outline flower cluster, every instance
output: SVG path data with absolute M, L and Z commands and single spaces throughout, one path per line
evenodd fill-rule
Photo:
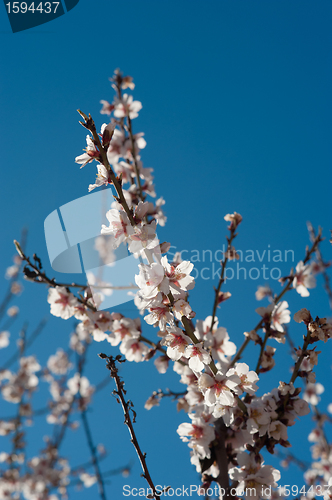
M 134 133 L 132 123 L 142 109 L 142 104 L 127 93 L 135 88 L 132 77 L 122 75 L 117 69 L 110 81 L 116 93 L 112 102 L 102 101 L 101 114 L 109 116 L 110 122 L 102 124 L 99 135 L 91 117 L 80 113 L 84 120 L 81 124 L 89 131 L 86 150 L 74 160 L 83 167 L 96 160 L 97 172 L 96 182 L 88 187 L 89 192 L 101 187 L 112 185 L 114 200 L 106 214 L 108 225 L 103 224 L 96 246 L 103 263 L 110 265 L 114 262 L 116 249 L 123 245 L 139 262 L 135 280 L 138 290 L 134 298 L 135 305 L 147 324 L 153 326 L 159 340 L 150 340 L 143 335 L 141 319 L 125 317 L 120 312 L 98 311 L 103 295 L 112 292 L 112 287 L 102 281 L 102 277 L 89 277 L 89 286 L 79 288 L 81 293 L 73 294 L 71 285 L 58 285 L 41 271 L 38 258 L 35 266 L 20 252 L 20 260 L 7 269 L 6 277 L 12 281 L 12 294 L 19 294 L 21 289 L 16 280 L 22 259 L 27 261 L 26 277 L 34 281 L 43 281 L 49 285 L 48 300 L 52 314 L 63 319 L 75 318 L 78 322 L 71 336 L 69 353 L 60 349 L 49 357 L 46 368 L 42 369 L 34 357 L 21 355 L 17 373 L 6 370 L 0 371 L 0 389 L 4 400 L 20 405 L 20 416 L 31 416 L 30 398 L 41 378 L 48 383 L 52 400 L 49 406 L 47 422 L 65 429 L 73 410 L 84 416 L 95 390 L 83 372 L 85 354 L 92 339 L 97 342 L 106 341 L 129 361 L 142 362 L 154 358 L 154 364 L 159 373 L 166 373 L 171 363 L 185 389 L 182 393 L 155 391 L 144 406 L 148 409 L 159 404 L 162 397 L 173 395 L 179 410 L 185 410 L 190 420 L 179 425 L 177 432 L 190 449 L 191 462 L 202 475 L 204 491 L 212 481 L 223 481 L 227 474 L 235 483 L 240 495 L 248 488 L 254 488 L 257 494 L 253 498 L 270 498 L 266 488 L 276 486 L 281 474 L 274 467 L 264 464 L 263 448 L 272 454 L 277 444 L 287 449 L 290 445 L 288 431 L 298 418 L 309 413 L 309 405 L 315 408 L 317 425 L 308 438 L 313 444 L 313 463 L 305 479 L 311 484 L 326 484 L 332 479 L 331 451 L 323 432 L 324 420 L 316 409 L 324 388 L 317 382 L 313 369 L 317 365 L 319 351 L 312 345 L 321 340 L 325 343 L 332 336 L 332 322 L 324 317 L 313 319 L 308 309 L 302 309 L 294 315 L 295 322 L 303 322 L 307 329 L 302 347 L 293 347 L 294 364 L 290 382 L 282 382 L 264 395 L 259 395 L 257 383 L 260 375 L 271 370 L 275 364 L 274 355 L 278 346 L 269 345 L 270 338 L 284 345 L 287 335 L 286 325 L 291 323 L 290 303 L 281 299 L 288 290 L 294 289 L 304 298 L 316 284 L 315 274 L 325 271 L 327 267 L 311 260 L 321 240 L 320 233 L 313 241 L 312 247 L 289 275 L 280 280 L 285 287 L 279 295 L 273 293 L 268 285 L 260 286 L 256 293 L 257 300 L 268 299 L 270 304 L 255 311 L 261 316 L 257 326 L 245 334 L 244 342 L 238 351 L 232 336 L 232 326 L 220 327 L 217 312 L 219 305 L 231 297 L 231 293 L 222 291 L 227 261 L 240 259 L 234 243 L 242 217 L 238 212 L 223 217 L 229 224 L 226 250 L 221 261 L 221 271 L 211 315 L 198 320 L 189 302 L 189 293 L 194 289 L 193 264 L 177 254 L 170 261 L 167 255 L 171 243 L 160 243 L 156 226 L 164 226 L 163 198 L 157 199 L 151 169 L 143 166 L 141 151 L 147 146 L 143 133 Z M 57 496 L 50 493 L 53 487 L 64 497 L 71 472 L 69 464 L 58 453 L 59 444 L 50 438 L 39 456 L 28 461 L 26 472 L 10 467 L 2 474 L 3 484 L 0 488 L 0 498 L 17 497 L 21 493 L 29 500 L 56 500 Z M 0 435 L 14 435 L 15 451 L 11 454 L 0 454 L 2 462 L 17 464 L 24 460 L 24 446 L 18 423 L 11 419 L 0 421 Z M 258 352 L 255 371 L 242 361 L 244 350 L 251 341 Z M 83 468 L 78 475 L 85 488 L 101 482 L 97 466 L 94 475 Z M 9 345 L 10 332 L 5 329 L 0 332 L 0 348 Z M 303 393 L 294 384 L 298 376 L 306 384 Z M 73 374 L 72 351 L 77 354 L 79 361 Z M 18 309 L 14 306 L 7 313 L 12 319 L 18 315 Z M 79 424 L 71 420 L 70 425 L 74 429 Z M 116 393 L 121 398 L 120 384 Z

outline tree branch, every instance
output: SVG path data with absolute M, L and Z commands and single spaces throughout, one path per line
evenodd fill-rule
M 140 461 L 143 472 L 142 475 L 146 480 L 153 493 L 147 498 L 155 498 L 155 500 L 160 500 L 160 496 L 158 495 L 147 466 L 146 459 L 146 454 L 142 452 L 137 439 L 133 426 L 134 421 L 135 423 L 136 413 L 133 409 L 133 404 L 130 400 L 126 401 L 124 396 L 125 392 L 124 387 L 124 382 L 120 378 L 118 374 L 118 369 L 116 366 L 116 361 L 120 363 L 125 361 L 119 355 L 114 358 L 102 353 L 98 355 L 102 359 L 106 359 L 107 361 L 106 367 L 110 370 L 110 376 L 114 379 L 116 386 L 116 390 L 112 392 L 117 396 L 117 401 L 121 403 L 125 418 L 124 422 L 127 426 L 131 437 L 131 441 L 135 449 Z M 131 419 L 130 414 L 130 409 L 133 413 L 133 422 Z

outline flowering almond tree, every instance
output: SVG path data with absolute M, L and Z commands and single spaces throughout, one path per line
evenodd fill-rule
M 79 322 L 70 338 L 69 349 L 59 348 L 42 369 L 34 355 L 25 356 L 26 349 L 43 325 L 29 338 L 22 332 L 17 357 L 19 364 L 16 372 L 8 370 L 14 359 L 3 365 L 0 375 L 0 388 L 3 399 L 17 406 L 16 417 L 0 420 L 0 435 L 6 436 L 12 443 L 11 451 L 2 453 L 0 499 L 23 498 L 34 500 L 54 500 L 66 496 L 68 488 L 76 482 L 88 488 L 97 482 L 101 499 L 107 498 L 108 493 L 100 463 L 104 451 L 94 445 L 86 411 L 98 386 L 94 388 L 83 373 L 87 351 L 92 342 L 102 342 L 100 358 L 104 359 L 114 384 L 114 394 L 123 411 L 132 443 L 137 453 L 147 485 L 145 497 L 157 499 L 168 495 L 173 486 L 159 490 L 149 471 L 149 465 L 135 431 L 135 413 L 132 402 L 127 398 L 124 381 L 119 375 L 119 365 L 125 361 L 149 362 L 152 370 L 166 375 L 173 368 L 184 387 L 183 393 L 155 390 L 144 405 L 148 411 L 170 395 L 185 414 L 177 430 L 180 440 L 188 444 L 191 462 L 200 476 L 199 494 L 211 499 L 217 485 L 218 498 L 231 497 L 275 499 L 289 496 L 290 492 L 280 486 L 281 472 L 269 464 L 269 454 L 280 453 L 284 464 L 293 461 L 303 468 L 302 461 L 287 451 L 291 444 L 288 437 L 288 427 L 301 425 L 301 416 L 313 412 L 315 427 L 308 437 L 312 447 L 313 463 L 305 466 L 305 487 L 291 495 L 300 498 L 332 497 L 332 454 L 323 426 L 332 418 L 318 409 L 319 395 L 325 388 L 316 380 L 314 369 L 326 349 L 326 343 L 332 335 L 332 321 L 320 316 L 321 311 L 292 311 L 284 296 L 293 289 L 305 300 L 316 283 L 316 275 L 322 273 L 330 300 L 332 296 L 327 273 L 328 263 L 323 261 L 320 249 L 323 236 L 309 225 L 311 244 L 304 252 L 303 259 L 280 282 L 280 292 L 274 292 L 267 286 L 260 286 L 256 293 L 257 300 L 267 299 L 269 304 L 256 310 L 259 319 L 255 327 L 245 332 L 242 346 L 236 346 L 229 331 L 219 325 L 218 314 L 219 307 L 226 307 L 231 294 L 223 289 L 228 262 L 238 258 L 235 242 L 243 217 L 235 212 L 224 217 L 228 224 L 227 248 L 220 263 L 220 278 L 216 286 L 209 317 L 198 319 L 199 311 L 192 311 L 188 295 L 196 293 L 192 262 L 181 259 L 181 253 L 168 257 L 171 242 L 160 242 L 156 230 L 165 225 L 164 199 L 157 198 L 151 169 L 143 166 L 140 152 L 146 145 L 143 134 L 134 132 L 133 123 L 143 105 L 127 92 L 134 90 L 133 79 L 117 70 L 111 80 L 115 95 L 111 104 L 103 99 L 101 113 L 111 118 L 98 129 L 93 118 L 80 110 L 81 124 L 88 132 L 85 152 L 74 159 L 83 168 L 94 162 L 97 168 L 97 179 L 87 187 L 89 192 L 110 185 L 115 199 L 106 214 L 108 225 L 101 225 L 97 248 L 102 259 L 111 262 L 117 249 L 124 245 L 137 260 L 137 271 L 131 293 L 139 315 L 133 319 L 122 315 L 120 306 L 111 312 L 100 307 L 106 294 L 116 286 L 89 275 L 87 285 L 61 283 L 49 277 L 37 256 L 27 257 L 24 243 L 15 242 L 18 253 L 14 265 L 6 270 L 11 285 L 1 311 L 5 311 L 10 297 L 21 291 L 17 278 L 22 263 L 26 280 L 47 285 L 50 313 L 65 320 L 73 317 Z M 47 420 L 56 430 L 39 455 L 28 458 L 24 436 L 24 427 L 35 414 L 30 398 L 41 380 L 48 383 L 52 400 L 47 410 Z M 90 460 L 76 471 L 60 453 L 60 446 L 74 412 L 80 415 L 91 454 Z M 287 341 L 292 345 L 292 373 L 279 373 L 273 357 L 278 346 Z M 274 368 L 276 384 L 265 395 L 259 391 L 260 378 Z M 294 321 L 303 325 L 301 345 L 293 344 L 287 328 Z M 242 361 L 249 343 L 256 345 L 256 358 L 247 363 Z M 0 335 L 0 347 L 5 348 L 9 342 L 9 332 L 4 327 Z M 96 368 L 101 374 L 106 369 L 95 359 Z M 123 464 L 117 472 L 128 471 L 129 465 Z M 68 375 L 75 365 L 75 374 Z M 9 317 L 16 312 L 8 310 Z

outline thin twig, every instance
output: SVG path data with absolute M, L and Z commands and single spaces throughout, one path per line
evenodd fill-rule
M 90 288 L 96 289 L 109 290 L 129 290 L 138 289 L 138 285 L 131 284 L 127 286 L 123 286 L 103 285 L 88 285 L 90 284 L 83 285 L 75 283 L 64 283 L 58 282 L 54 279 L 51 281 L 55 284 L 52 286 L 56 286 L 68 288 L 77 288 L 83 290 Z M 45 282 L 32 279 L 30 282 L 43 284 Z
M 310 466 L 309 463 L 305 462 L 301 460 L 293 454 L 289 452 L 285 453 L 281 452 L 280 450 L 276 450 L 275 453 L 276 455 L 289 463 L 291 462 L 298 466 L 301 470 L 305 471 L 308 470 L 309 466 Z
M 79 406 L 81 409 L 81 417 L 83 424 L 84 430 L 87 440 L 88 445 L 90 450 L 92 462 L 94 467 L 98 485 L 99 493 L 102 500 L 106 500 L 105 488 L 102 474 L 99 465 L 99 461 L 98 456 L 96 452 L 96 447 L 94 444 L 86 412 L 86 407 L 84 402 L 84 398 L 80 395 L 80 402 Z M 86 358 L 86 354 L 88 346 L 86 342 L 84 345 L 84 351 L 82 355 L 78 359 L 78 372 L 81 379 Z M 80 393 L 80 390 L 77 392 Z
M 136 174 L 137 186 L 139 191 L 140 197 L 143 202 L 145 201 L 145 197 L 143 193 L 140 177 L 139 168 L 136 156 L 135 147 L 135 143 L 132 130 L 132 124 L 128 111 L 127 118 L 128 126 L 128 130 L 131 142 L 131 153 L 133 158 L 135 174 Z
M 94 143 L 100 153 L 100 157 L 99 161 L 104 165 L 108 172 L 111 180 L 115 188 L 119 198 L 118 199 L 119 202 L 123 207 L 130 221 L 132 226 L 136 225 L 134 220 L 132 211 L 129 208 L 123 193 L 121 180 L 117 178 L 117 177 L 113 171 L 107 157 L 107 153 L 108 145 L 104 147 L 101 142 L 98 134 L 96 128 L 94 121 L 91 116 L 92 115 L 87 116 L 80 110 L 78 110 L 79 114 L 80 114 L 86 123 L 80 122 L 86 129 L 90 131 L 93 137 Z
M 331 310 L 332 308 L 332 292 L 330 284 L 330 279 L 327 272 L 326 273 L 326 268 L 329 267 L 330 263 L 327 263 L 323 260 L 321 252 L 318 246 L 317 247 L 315 252 L 316 254 L 317 260 L 319 263 L 321 267 L 321 274 L 323 275 L 324 283 L 324 287 L 329 298 L 329 303 Z M 311 223 L 307 221 L 307 225 L 311 241 L 315 241 L 316 235 L 315 236 L 315 231 Z
M 30 281 L 40 283 L 44 283 L 50 285 L 51 287 L 62 286 L 56 283 L 55 279 L 50 279 L 36 264 L 32 263 L 29 257 L 25 254 L 20 245 L 15 239 L 14 243 L 18 252 L 21 257 L 32 269 L 35 277 L 27 279 Z M 90 309 L 95 312 L 98 310 L 86 300 L 81 299 L 80 297 L 76 297 L 77 300 L 86 307 Z
M 317 406 L 312 405 L 312 408 L 316 418 L 317 424 L 319 428 L 321 431 L 321 437 L 323 444 L 325 448 L 325 451 L 328 457 L 330 454 L 330 448 L 331 448 L 326 434 L 324 428 L 324 424 L 323 426 L 324 421 L 323 416 L 317 407 Z
M 160 497 L 157 493 L 146 463 L 146 454 L 141 451 L 133 426 L 133 422 L 135 422 L 136 414 L 133 408 L 133 404 L 130 400 L 126 401 L 124 396 L 125 392 L 124 387 L 124 383 L 120 378 L 118 374 L 118 369 L 115 362 L 124 362 L 120 355 L 115 358 L 102 353 L 98 355 L 103 359 L 107 360 L 106 368 L 110 370 L 110 375 L 114 380 L 116 385 L 116 389 L 113 393 L 117 396 L 117 401 L 121 403 L 125 418 L 124 422 L 127 426 L 131 437 L 131 441 L 135 449 L 140 461 L 143 472 L 142 476 L 145 478 L 152 491 L 152 496 L 149 498 L 155 498 L 155 500 L 160 500 Z M 131 420 L 130 413 L 130 409 L 133 413 L 133 421 Z
M 295 381 L 298 375 L 300 367 L 304 358 L 307 354 L 307 352 L 306 351 L 311 339 L 311 333 L 308 327 L 307 328 L 307 334 L 304 340 L 303 346 L 301 350 L 301 354 L 295 364 L 291 379 L 290 380 L 289 385 L 293 384 Z
M 215 298 L 213 308 L 211 324 L 210 328 L 211 332 L 212 332 L 215 321 L 215 318 L 218 305 L 219 293 L 222 285 L 224 281 L 224 275 L 228 260 L 229 260 L 229 252 L 231 248 L 233 240 L 237 235 L 236 230 L 237 226 L 236 225 L 233 227 L 231 227 L 230 232 L 230 238 L 227 238 L 228 246 L 227 245 L 227 250 L 221 265 L 221 274 L 217 288 L 216 290 L 215 288 Z
M 22 419 L 21 410 L 23 403 L 24 405 L 23 399 L 25 392 L 24 390 L 19 400 L 17 410 L 17 415 L 15 419 L 14 418 L 15 424 L 15 431 L 12 440 L 13 445 L 12 447 L 11 458 L 15 455 L 18 450 L 24 449 L 25 444 L 23 438 L 25 433 L 21 431 L 22 423 Z M 26 322 L 20 332 L 19 357 L 20 358 L 23 356 L 25 348 L 25 343 L 26 333 L 28 326 Z M 10 468 L 14 468 L 14 461 L 11 461 Z
M 100 496 L 102 500 L 106 500 L 106 497 L 104 485 L 103 478 L 99 465 L 99 460 L 96 452 L 96 448 L 93 442 L 92 436 L 87 417 L 85 408 L 81 413 L 81 417 L 89 448 L 91 453 L 91 457 L 97 479 L 99 491 Z
M 128 125 L 127 127 L 131 144 L 131 154 L 132 154 L 134 170 L 136 175 L 137 186 L 141 200 L 144 202 L 146 197 L 144 195 L 141 183 L 139 168 L 136 155 L 135 146 L 135 142 L 132 130 L 132 122 L 128 112 L 126 117 L 127 119 Z M 118 94 L 118 98 L 121 102 L 122 99 L 121 80 L 114 80 L 115 87 Z M 120 122 L 120 126 L 126 138 L 125 134 L 126 130 L 124 124 L 124 118 L 121 118 Z M 127 161 L 130 165 L 128 158 Z
M 309 261 L 312 255 L 318 247 L 319 243 L 323 240 L 321 234 L 321 229 L 320 229 L 314 241 L 310 250 L 307 248 L 306 253 L 303 263 L 305 264 Z M 280 300 L 291 288 L 292 283 L 294 279 L 294 275 L 290 275 L 283 279 L 289 281 L 285 287 L 274 300 L 274 304 L 277 304 Z M 250 337 L 246 337 L 242 345 L 233 359 L 230 364 L 229 368 L 233 367 L 240 358 L 243 352 L 251 340 Z M 264 319 L 262 318 L 253 330 L 257 333 L 264 323 Z
M 291 354 L 294 354 L 295 346 L 295 345 L 290 335 L 287 327 L 285 326 L 284 325 L 285 337 L 289 344 L 291 348 Z
M 129 474 L 131 470 L 132 464 L 133 463 L 129 463 L 128 465 L 109 470 L 104 472 L 103 475 L 104 477 L 108 477 L 121 474 L 127 473 Z M 66 487 L 67 488 L 78 485 L 79 485 L 83 484 L 81 479 L 71 479 L 70 482 Z M 81 468 L 86 467 L 92 466 L 91 462 L 87 463 L 82 465 L 83 466 L 78 466 L 71 469 L 71 473 L 74 472 L 74 473 Z M 57 486 L 56 486 L 48 488 L 51 491 L 57 488 Z M 110 483 L 110 481 L 107 482 Z
M 256 373 L 259 374 L 260 370 L 261 363 L 263 356 L 266 344 L 268 339 L 270 335 L 270 324 L 266 322 L 265 327 L 266 330 L 263 342 L 261 346 L 259 357 L 257 363 L 255 370 Z
M 16 280 L 21 268 L 22 262 L 21 262 L 18 268 L 18 270 L 17 274 L 10 279 L 9 286 L 6 294 L 1 304 L 0 305 L 0 318 L 1 320 L 5 312 L 7 306 L 11 300 L 14 295 L 12 291 L 12 286 L 13 284 Z M 27 230 L 23 228 L 21 235 L 21 248 L 24 250 L 26 246 L 27 236 Z
M 32 345 L 32 344 L 43 330 L 47 322 L 47 318 L 45 318 L 41 320 L 41 321 L 34 331 L 32 333 L 30 337 L 26 340 L 25 345 L 25 349 L 26 349 Z M 7 361 L 3 366 L 1 369 L 6 369 L 14 363 L 20 356 L 20 349 L 18 349 Z

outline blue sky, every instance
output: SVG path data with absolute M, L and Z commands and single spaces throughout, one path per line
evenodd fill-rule
M 29 227 L 28 252 L 38 254 L 51 274 L 44 237 L 44 219 L 55 209 L 86 194 L 88 185 L 95 180 L 95 166 L 91 164 L 80 170 L 74 159 L 85 146 L 85 131 L 78 123 L 77 107 L 92 115 L 100 126 L 106 119 L 99 114 L 101 99 L 111 100 L 113 95 L 108 79 L 118 66 L 136 82 L 134 95 L 144 106 L 134 123 L 135 132 L 144 131 L 148 146 L 141 155 L 145 166 L 154 168 L 157 195 L 166 199 L 167 226 L 158 231 L 159 238 L 169 241 L 179 250 L 197 250 L 202 259 L 204 249 L 213 253 L 224 245 L 227 232 L 224 215 L 237 210 L 243 217 L 237 242 L 238 249 L 258 252 L 294 250 L 294 262 L 278 263 L 283 275 L 303 257 L 308 240 L 306 221 L 322 226 L 327 237 L 330 229 L 331 143 L 331 27 L 332 7 L 330 1 L 228 1 L 166 1 L 91 2 L 80 0 L 79 4 L 67 14 L 43 26 L 12 35 L 4 7 L 0 18 L 1 64 L 4 69 L 0 81 L 2 155 L 1 176 L 1 262 L 3 273 L 11 261 L 13 250 L 12 240 L 19 237 L 22 227 Z M 159 376 L 149 364 L 126 365 L 123 369 L 129 392 L 138 410 L 137 432 L 148 455 L 153 476 L 162 484 L 196 484 L 197 476 L 188 462 L 189 452 L 175 434 L 177 426 L 187 418 L 177 412 L 168 400 L 149 412 L 143 410 L 144 401 L 158 387 L 178 388 L 177 375 Z M 105 390 L 104 396 L 98 395 L 92 418 L 96 442 L 104 440 L 111 453 L 106 469 L 125 464 L 128 457 L 135 460 L 134 473 L 129 479 L 113 478 L 109 496 L 120 497 L 123 483 L 144 486 L 119 408 Z M 220 324 L 228 329 L 232 340 L 240 346 L 244 332 L 257 324 L 255 292 L 264 279 L 255 280 L 233 279 L 224 287 L 234 295 L 220 310 Z M 44 287 L 25 283 L 25 293 L 17 302 L 22 311 L 12 332 L 13 339 L 26 318 L 34 328 L 40 317 L 49 313 Z M 46 331 L 32 349 L 42 361 L 62 342 L 64 346 L 73 325 L 51 317 Z M 320 279 L 317 287 L 305 300 L 292 291 L 287 297 L 292 313 L 304 306 L 315 315 L 329 315 L 328 302 Z M 212 312 L 214 280 L 198 278 L 190 303 L 201 320 Z M 293 428 L 294 452 L 309 458 L 306 432 Z M 322 364 L 317 370 L 317 376 L 330 377 L 331 345 L 323 344 Z M 89 373 L 95 382 L 103 378 L 105 370 L 101 361 L 91 354 Z M 83 449 L 74 434 L 64 451 L 77 464 Z M 292 468 L 279 483 L 303 484 L 301 473 Z M 265 392 L 278 383 L 281 375 L 273 372 L 260 385 Z M 296 344 L 301 342 L 302 327 L 292 324 L 290 332 Z M 290 363 L 285 346 L 277 358 L 287 372 Z M 134 303 L 127 303 L 120 311 L 135 316 Z M 330 244 L 326 240 L 321 248 L 326 259 L 331 258 Z M 243 360 L 257 360 L 258 353 L 253 348 Z M 196 267 L 212 269 L 213 262 L 199 262 Z M 321 409 L 330 401 L 327 385 Z M 86 490 L 80 498 L 89 498 L 93 490 Z M 279 284 L 274 280 L 269 283 L 279 292 Z M 146 327 L 146 332 L 153 338 L 154 329 Z M 91 349 L 98 353 L 102 346 L 96 345 Z M 265 266 L 273 267 L 265 256 Z M 277 464 L 270 456 L 267 463 Z M 255 268 L 262 265 L 256 258 Z M 310 419 L 303 419 L 310 428 Z

